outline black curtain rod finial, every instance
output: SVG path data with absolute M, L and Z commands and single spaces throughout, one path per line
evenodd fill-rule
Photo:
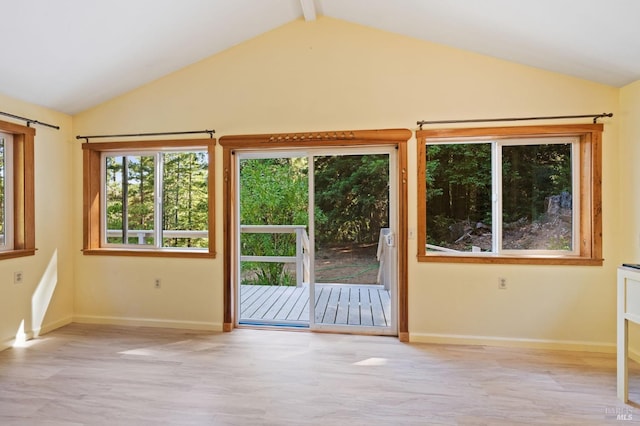
M 613 117 L 613 113 L 603 113 L 601 114 L 593 117 L 593 123 L 596 124 L 598 119 L 601 118 L 609 117 L 609 118 Z

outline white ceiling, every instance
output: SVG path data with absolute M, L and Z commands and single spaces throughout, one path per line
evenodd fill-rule
M 0 93 L 70 114 L 79 112 L 286 23 L 303 17 L 312 18 L 314 13 L 414 37 L 619 87 L 640 79 L 640 0 L 634 0 L 481 0 L 55 0 L 0 0 L 0 38 L 3 42 L 0 70 Z

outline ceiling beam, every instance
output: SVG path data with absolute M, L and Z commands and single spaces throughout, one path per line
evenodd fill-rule
M 300 0 L 301 6 L 305 21 L 307 21 L 307 22 L 316 20 L 316 9 L 315 5 L 314 0 Z

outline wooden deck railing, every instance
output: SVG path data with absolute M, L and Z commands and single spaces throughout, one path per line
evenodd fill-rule
M 305 225 L 240 225 L 241 233 L 296 233 L 296 256 L 266 256 L 244 255 L 239 256 L 241 261 L 254 262 L 296 263 L 296 283 L 297 287 L 301 287 L 305 283 L 310 283 L 310 244 Z M 377 254 L 377 258 L 379 262 L 379 268 L 377 278 L 377 283 L 383 285 L 385 290 L 389 290 L 391 285 L 392 277 L 391 265 L 393 265 L 392 259 L 393 253 L 391 248 L 395 246 L 394 236 L 392 232 L 389 228 L 382 228 L 380 231 Z
M 240 256 L 240 261 L 255 262 L 292 263 L 296 263 L 296 287 L 302 287 L 304 283 L 309 283 L 310 279 L 310 245 L 308 236 L 305 225 L 240 225 L 240 233 L 267 233 L 271 234 L 282 233 L 296 233 L 296 256 L 267 256 L 245 255 Z

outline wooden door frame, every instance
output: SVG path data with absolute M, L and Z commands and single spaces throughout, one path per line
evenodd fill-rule
M 235 245 L 233 241 L 234 231 L 237 225 L 233 217 L 235 198 L 235 150 L 254 150 L 267 151 L 271 149 L 289 149 L 336 148 L 362 146 L 394 145 L 397 150 L 397 179 L 398 183 L 397 200 L 398 222 L 397 240 L 398 252 L 398 280 L 397 291 L 398 309 L 397 328 L 399 341 L 409 341 L 408 322 L 408 197 L 407 178 L 407 143 L 413 133 L 408 129 L 384 129 L 382 130 L 358 130 L 250 135 L 234 135 L 220 137 L 219 142 L 223 149 L 223 165 L 224 183 L 223 196 L 224 280 L 223 302 L 224 307 L 223 330 L 229 332 L 235 327 L 235 313 L 234 270 L 233 265 Z

